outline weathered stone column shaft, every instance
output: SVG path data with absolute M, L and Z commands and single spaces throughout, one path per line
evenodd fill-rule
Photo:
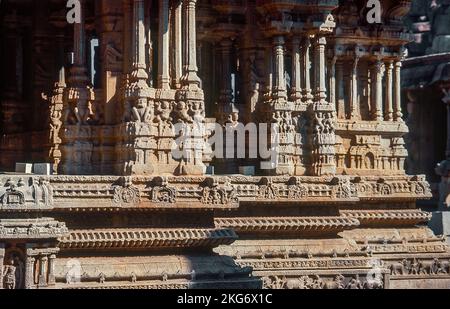
M 301 79 L 302 83 L 303 101 L 306 103 L 311 103 L 313 98 L 312 94 L 311 85 L 311 64 L 310 55 L 311 41 L 308 35 L 304 40 L 302 47 L 301 54 L 302 59 L 301 66 L 301 70 L 302 74 Z
M 4 245 L 2 244 L 0 244 L 0 290 L 3 289 L 3 280 L 4 276 L 3 272 L 4 264 L 3 266 L 5 253 Z
M 198 75 L 197 56 L 197 50 L 196 27 L 196 4 L 197 0 L 183 0 L 184 8 L 186 29 L 185 34 L 185 44 L 186 48 L 185 51 L 186 55 L 185 72 L 184 80 L 185 86 L 192 87 L 195 89 L 201 87 L 201 81 Z
M 352 62 L 352 63 L 350 75 L 350 114 L 349 112 L 350 119 L 357 119 L 359 115 L 358 114 L 358 103 L 359 105 L 358 98 L 358 68 L 359 58 L 357 56 Z
M 86 46 L 85 23 L 85 0 L 80 0 L 80 23 L 75 23 L 74 26 L 74 62 L 73 66 L 71 70 L 71 74 L 70 79 L 72 87 L 76 86 L 77 87 L 84 88 L 89 84 L 89 79 L 87 74 L 86 61 Z
M 403 118 L 403 115 L 401 107 L 401 69 L 402 65 L 400 61 L 396 61 L 394 67 L 395 68 L 394 75 L 394 120 L 398 122 L 399 122 L 403 121 L 402 116 Z
M 34 277 L 35 271 L 34 267 L 35 265 L 35 257 L 30 255 L 29 254 L 29 249 L 27 249 L 26 265 L 25 272 L 25 289 L 30 289 L 34 287 L 35 283 L 34 281 L 35 281 Z
M 56 283 L 55 278 L 55 265 L 56 255 L 53 254 L 49 256 L 48 265 L 48 283 L 49 285 L 53 285 Z
M 48 261 L 48 257 L 46 256 L 41 256 L 40 258 L 39 277 L 39 285 L 42 286 L 46 286 L 47 284 L 47 273 Z
M 145 13 L 144 0 L 134 0 L 133 5 L 133 33 L 132 37 L 133 51 L 133 62 L 132 81 L 145 80 L 145 82 L 148 78 L 148 75 L 146 71 L 145 43 Z
M 286 88 L 285 69 L 284 48 L 285 40 L 283 36 L 276 36 L 273 40 L 273 52 L 275 59 L 274 70 L 273 93 L 273 97 L 281 99 L 287 99 Z
M 372 77 L 373 75 L 372 81 L 374 84 L 374 89 L 373 93 L 374 97 L 373 103 L 373 116 L 374 120 L 379 121 L 383 120 L 382 108 L 383 104 L 383 83 L 384 65 L 382 61 L 377 61 L 374 65 L 372 72 L 373 72 Z
M 291 97 L 293 101 L 301 100 L 302 96 L 302 89 L 301 66 L 300 43 L 300 39 L 298 36 L 294 36 L 292 43 L 292 86 Z
M 182 38 L 183 40 L 182 17 L 183 7 L 181 1 L 179 1 L 174 9 L 174 77 L 173 75 L 175 87 L 180 88 L 181 86 L 181 80 L 183 73 L 183 43 Z
M 345 119 L 346 115 L 345 114 L 345 108 L 344 87 L 344 61 L 340 60 L 336 62 L 335 68 L 336 78 L 335 77 L 336 85 L 336 93 L 335 97 L 336 101 L 336 108 L 337 114 L 339 119 Z
M 335 55 L 329 62 L 328 70 L 329 90 L 329 103 L 332 104 L 336 105 L 336 78 L 336 66 L 337 58 Z
M 273 57 L 271 44 L 267 44 L 265 50 L 265 66 L 267 71 L 266 72 L 266 82 L 265 80 L 266 86 L 265 84 L 266 90 L 266 94 L 270 96 L 272 92 L 273 84 Z
M 169 26 L 169 0 L 159 0 L 159 41 L 158 48 L 159 46 L 158 59 L 158 88 L 166 89 L 170 89 L 170 65 L 169 61 L 170 57 L 169 52 L 170 37 Z
M 326 79 L 325 80 L 326 72 L 326 63 L 325 50 L 327 41 L 325 37 L 319 35 L 316 39 L 314 44 L 315 66 L 315 100 L 321 103 L 325 103 L 327 98 Z
M 221 67 L 221 71 L 222 75 L 221 82 L 220 96 L 220 100 L 222 104 L 232 103 L 233 96 L 232 92 L 231 69 L 231 55 L 232 41 L 228 39 L 223 39 L 220 44 L 221 62 L 222 60 Z
M 385 112 L 384 119 L 387 121 L 392 121 L 393 119 L 393 72 L 394 66 L 392 62 L 387 62 L 386 65 L 386 79 L 385 84 L 386 88 L 385 95 L 386 95 L 385 100 Z

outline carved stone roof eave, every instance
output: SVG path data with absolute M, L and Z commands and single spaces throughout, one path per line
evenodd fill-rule
M 330 43 L 343 44 L 348 44 L 371 45 L 380 45 L 394 47 L 401 47 L 410 42 L 410 37 L 400 38 L 374 37 L 368 36 L 349 36 L 351 35 L 346 36 L 342 35 L 343 36 L 334 36 L 330 37 Z
M 340 210 L 340 214 L 344 217 L 350 218 L 354 218 L 360 221 L 361 225 L 370 224 L 378 224 L 383 223 L 409 225 L 413 225 L 417 224 L 426 223 L 431 219 L 431 213 L 426 212 L 419 210 Z
M 71 231 L 69 235 L 60 239 L 60 248 L 63 250 L 95 250 L 102 249 L 109 250 L 129 248 L 134 249 L 165 248 L 213 248 L 222 245 L 230 245 L 238 238 L 233 230 L 221 228 L 215 229 L 183 229 L 121 229 L 99 230 L 77 230 Z
M 215 221 L 216 226 L 222 228 L 231 228 L 237 232 L 302 232 L 311 231 L 320 232 L 335 232 L 358 227 L 360 224 L 358 220 L 353 218 L 335 217 L 252 217 L 240 217 L 238 218 L 216 218 Z

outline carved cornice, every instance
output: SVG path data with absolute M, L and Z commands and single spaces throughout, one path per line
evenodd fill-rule
M 173 210 L 194 209 L 235 209 L 242 203 L 280 203 L 296 205 L 320 203 L 335 204 L 364 201 L 402 201 L 407 202 L 431 197 L 431 192 L 428 184 L 423 176 L 352 176 L 296 177 L 207 176 L 135 177 L 91 176 L 48 176 L 41 178 L 42 184 L 36 186 L 28 185 L 21 187 L 25 198 L 26 206 L 21 206 L 22 199 L 17 195 L 17 205 L 9 207 L 13 211 L 39 209 L 48 205 L 60 210 L 90 211 L 132 209 L 138 210 L 153 209 L 169 209 Z M 38 188 L 39 208 L 35 205 L 33 192 Z
M 67 234 L 68 230 L 65 225 L 50 218 L 41 218 L 39 219 L 0 219 L 0 239 L 44 239 L 56 239 Z
M 49 182 L 40 177 L 20 176 L 2 176 L 0 179 L 0 211 L 34 211 L 51 210 L 53 207 L 53 190 Z
M 336 129 L 338 134 L 346 135 L 344 134 L 349 131 L 353 134 L 359 134 L 357 133 L 379 135 L 385 133 L 394 136 L 400 137 L 409 132 L 408 128 L 405 123 L 401 122 L 393 122 L 381 121 L 377 122 L 371 121 L 357 121 L 341 120 L 341 119 L 337 121 L 337 127 Z
M 115 249 L 132 248 L 136 249 L 149 248 L 181 248 L 204 247 L 209 248 L 216 247 L 220 245 L 228 245 L 232 243 L 237 239 L 237 235 L 231 230 L 227 229 L 134 229 L 110 229 L 108 230 L 80 230 L 72 231 L 69 236 L 62 238 L 60 244 L 61 249 L 65 250 L 76 249 Z
M 353 218 L 359 220 L 362 225 L 367 224 L 384 222 L 382 223 L 408 224 L 410 225 L 428 222 L 431 218 L 431 214 L 420 210 L 411 210 L 341 210 L 340 212 L 342 216 L 349 218 Z
M 231 228 L 238 232 L 262 232 L 309 231 L 324 232 L 337 231 L 341 231 L 345 229 L 350 229 L 359 226 L 359 220 L 351 218 L 335 217 L 270 217 L 272 218 L 264 217 L 251 217 L 249 218 L 219 218 L 215 219 L 216 226 L 222 228 Z
M 251 267 L 258 271 L 274 269 L 298 269 L 307 270 L 320 269 L 324 270 L 335 269 L 371 269 L 370 259 L 352 259 L 346 258 L 348 259 L 294 259 L 278 260 L 274 259 L 260 260 L 252 260 L 246 259 L 237 261 L 238 264 L 243 267 Z

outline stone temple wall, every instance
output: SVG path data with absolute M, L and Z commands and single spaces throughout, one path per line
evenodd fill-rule
M 419 173 L 425 174 L 430 183 L 434 198 L 420 204 L 422 208 L 434 212 L 430 225 L 436 233 L 450 235 L 450 215 L 448 211 L 448 197 L 449 193 L 448 182 L 448 160 L 450 152 L 448 138 L 450 134 L 448 127 L 449 120 L 448 93 L 450 77 L 450 1 L 413 1 L 411 9 L 405 20 L 407 26 L 414 35 L 414 40 L 408 44 L 409 57 L 404 61 L 403 81 L 404 101 L 404 108 L 407 112 L 406 121 L 411 130 L 406 139 L 409 156 L 407 160 L 407 172 L 412 174 Z
M 416 202 L 432 198 L 431 187 L 422 173 L 406 174 L 405 165 L 408 158 L 404 136 L 409 132 L 402 103 L 401 69 L 406 55 L 406 44 L 413 39 L 402 20 L 410 10 L 410 1 L 382 1 L 381 24 L 368 23 L 366 1 L 328 0 L 313 1 L 125 0 L 81 0 L 81 23 L 67 24 L 64 0 L 1 1 L 0 28 L 2 69 L 0 81 L 1 126 L 0 165 L 7 173 L 0 175 L 0 287 L 11 289 L 58 288 L 66 289 L 147 288 L 251 288 L 310 289 L 450 288 L 450 251 L 444 236 L 436 235 L 426 226 L 431 214 L 416 208 Z M 246 150 L 246 156 L 222 159 L 215 157 L 205 140 L 254 124 L 274 126 L 278 132 L 259 131 L 232 144 Z M 11 174 L 15 161 L 45 162 L 51 165 L 52 175 Z M 266 141 L 277 155 L 268 170 L 264 154 L 253 157 L 254 139 Z M 174 145 L 184 156 L 174 157 Z

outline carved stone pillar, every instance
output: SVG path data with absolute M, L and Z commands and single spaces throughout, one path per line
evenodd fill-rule
M 87 74 L 86 59 L 86 46 L 85 23 L 85 5 L 84 0 L 80 0 L 81 9 L 80 14 L 80 23 L 74 23 L 74 62 L 73 66 L 71 70 L 70 82 L 71 86 L 79 86 L 79 88 L 86 87 L 89 83 L 89 79 Z
M 170 55 L 169 46 L 170 42 L 169 19 L 169 0 L 159 0 L 159 33 L 158 56 L 158 88 L 165 89 L 170 89 L 170 62 L 169 64 Z
M 336 62 L 336 97 L 336 103 L 337 117 L 340 119 L 344 119 L 346 118 L 344 89 L 344 63 L 341 59 Z
M 401 70 L 402 64 L 400 61 L 396 61 L 394 67 L 395 67 L 394 72 L 394 120 L 398 122 L 402 122 L 403 121 L 402 116 L 403 118 L 403 114 L 401 108 Z
M 123 43 L 124 48 L 123 53 L 123 71 L 126 76 L 125 83 L 132 66 L 131 59 L 133 54 L 132 49 L 132 31 L 133 13 L 131 0 L 123 0 L 123 39 L 124 45 Z
M 383 121 L 382 105 L 383 107 L 383 83 L 384 65 L 382 61 L 377 61 L 374 65 L 372 71 L 372 80 L 374 87 L 373 91 L 372 110 L 373 119 L 377 121 Z
M 48 285 L 52 286 L 55 285 L 56 281 L 55 280 L 55 265 L 56 255 L 53 254 L 49 256 L 48 265 Z
M 229 39 L 224 39 L 220 42 L 221 66 L 221 78 L 220 89 L 218 119 L 221 124 L 228 122 L 232 112 L 233 92 L 231 82 L 231 55 L 232 41 Z
M 132 41 L 133 50 L 132 55 L 133 60 L 131 78 L 130 82 L 133 84 L 133 89 L 137 92 L 133 93 L 138 96 L 134 99 L 147 98 L 149 93 L 146 91 L 149 87 L 147 83 L 148 75 L 146 71 L 145 42 L 145 27 L 144 20 L 145 22 L 144 0 L 134 0 L 133 4 Z
M 25 289 L 31 289 L 33 288 L 35 284 L 34 279 L 34 272 L 35 258 L 34 256 L 30 256 L 28 250 L 27 251 L 26 265 L 25 272 Z
M 315 80 L 314 78 L 315 85 L 314 94 L 316 102 L 325 103 L 327 98 L 326 79 L 326 59 L 325 55 L 326 39 L 324 36 L 318 35 L 314 43 L 314 49 L 315 67 L 314 71 L 315 75 Z
M 181 86 L 181 81 L 183 74 L 183 37 L 182 16 L 183 10 L 182 1 L 178 0 L 174 6 L 173 15 L 174 34 L 173 38 L 174 44 L 174 58 L 173 83 L 178 90 Z
M 118 159 L 117 172 L 124 175 L 137 174 L 153 174 L 155 162 L 154 158 L 155 144 L 154 139 L 157 132 L 152 125 L 154 118 L 154 104 L 153 100 L 155 95 L 154 90 L 148 84 L 148 78 L 146 60 L 146 42 L 145 9 L 144 0 L 133 0 L 132 39 L 132 66 L 128 84 L 125 90 L 125 104 L 122 128 L 122 144 L 118 146 L 117 155 Z
M 92 104 L 94 100 L 94 92 L 87 73 L 86 58 L 85 15 L 85 0 L 80 0 L 81 12 L 81 23 L 74 23 L 74 63 L 71 69 L 68 82 L 69 86 L 66 90 L 64 110 L 64 131 L 62 163 L 63 173 L 68 174 L 90 174 L 92 167 L 91 161 L 93 148 L 92 140 L 92 129 L 89 123 L 92 119 Z
M 385 95 L 385 104 L 384 119 L 387 121 L 392 121 L 393 119 L 393 71 L 394 67 L 393 63 L 390 61 L 386 63 L 386 73 L 385 88 L 386 86 Z
M 299 36 L 295 36 L 292 40 L 292 84 L 291 95 L 291 100 L 295 102 L 300 102 L 302 98 L 302 92 L 301 63 L 300 44 L 301 42 Z
M 4 246 L 6 246 L 2 243 L 0 243 L 0 290 L 3 289 L 3 278 L 4 276 L 3 271 L 4 265 L 5 250 Z
M 275 124 L 278 135 L 272 137 L 272 138 L 277 137 L 277 160 L 274 172 L 277 175 L 293 175 L 295 171 L 295 167 L 293 161 L 294 150 L 293 146 L 295 142 L 295 130 L 292 117 L 293 105 L 291 102 L 287 103 L 287 92 L 285 72 L 285 39 L 283 35 L 276 35 L 273 39 L 273 84 L 270 105 L 270 123 Z
M 275 59 L 274 68 L 274 75 L 272 97 L 274 99 L 285 100 L 287 99 L 286 86 L 285 70 L 284 47 L 285 41 L 284 37 L 280 35 L 273 38 L 273 54 Z
M 326 40 L 320 32 L 316 37 L 314 44 L 315 66 L 315 78 L 314 101 L 309 110 L 310 124 L 310 129 L 313 134 L 309 137 L 311 153 L 311 168 L 310 173 L 317 176 L 326 175 L 332 175 L 336 173 L 336 149 L 335 151 L 336 139 L 335 129 L 336 123 L 336 106 L 327 102 L 326 79 L 326 71 L 325 56 Z
M 48 285 L 47 278 L 48 258 L 47 256 L 46 256 L 41 256 L 39 260 L 39 276 L 38 283 L 40 287 L 43 287 Z
M 359 119 L 360 117 L 359 111 L 358 90 L 358 68 L 359 58 L 355 56 L 355 57 L 351 62 L 350 80 L 349 81 L 350 85 L 349 90 L 350 88 L 350 105 L 349 118 L 352 119 Z
M 270 98 L 272 93 L 273 85 L 273 59 L 272 48 L 271 44 L 267 44 L 265 48 L 265 63 L 266 73 L 265 88 L 266 86 L 265 97 Z
M 55 65 L 58 71 L 58 79 L 54 86 L 53 91 L 49 99 L 48 110 L 50 129 L 49 127 L 48 140 L 48 146 L 47 159 L 52 165 L 52 173 L 57 174 L 62 155 L 60 146 L 62 142 L 61 137 L 62 134 L 61 129 L 63 122 L 64 96 L 66 91 L 65 62 L 64 44 L 65 38 L 64 32 L 61 23 L 55 25 L 58 29 L 56 36 L 56 44 L 57 46 L 55 55 L 57 59 Z
M 308 35 L 304 40 L 301 51 L 302 62 L 301 63 L 301 68 L 302 74 L 301 79 L 303 84 L 302 87 L 303 97 L 303 101 L 308 104 L 312 102 L 313 97 L 311 87 L 311 64 L 310 57 L 311 41 Z
M 338 57 L 334 56 L 329 60 L 328 67 L 328 71 L 329 91 L 329 103 L 332 104 L 336 105 L 336 95 L 337 91 L 336 80 L 336 68 L 337 58 Z
M 185 55 L 186 53 L 185 74 L 183 80 L 184 86 L 189 89 L 194 90 L 199 89 L 201 85 L 201 81 L 198 75 L 197 56 L 197 50 L 196 27 L 196 4 L 197 0 L 183 0 L 184 7 L 185 25 Z

